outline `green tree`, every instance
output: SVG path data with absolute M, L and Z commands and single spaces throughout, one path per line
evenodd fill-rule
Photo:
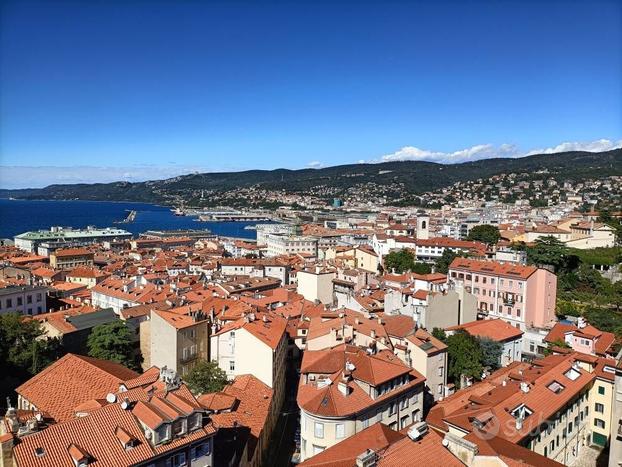
M 447 336 L 445 332 L 442 328 L 433 328 L 432 335 L 434 337 L 442 341 L 442 342 L 446 342 L 447 338 Z
M 482 374 L 483 368 L 481 363 L 483 359 L 482 351 L 478 341 L 475 338 L 464 331 L 459 331 L 448 337 L 446 343 L 448 347 L 448 358 L 449 362 L 448 375 L 452 377 L 455 385 L 460 389 L 462 381 L 462 376 L 474 378 L 479 380 Z
M 395 269 L 395 272 L 400 274 L 410 270 L 411 272 L 415 266 L 415 262 L 413 253 L 406 249 L 402 249 L 398 251 L 393 251 L 386 255 L 384 259 L 384 266 L 385 270 L 391 272 Z
M 211 361 L 201 360 L 194 367 L 185 378 L 186 383 L 193 393 L 198 395 L 201 394 L 217 392 L 221 391 L 227 383 L 227 377 L 225 372 L 220 368 L 216 362 Z
M 430 274 L 432 271 L 431 267 L 429 264 L 421 262 L 415 262 L 412 267 L 411 271 L 418 274 Z
M 129 368 L 138 369 L 139 366 L 135 356 L 135 341 L 132 329 L 123 321 L 116 320 L 109 323 L 99 325 L 93 328 L 87 340 L 87 344 L 89 356 L 100 359 L 113 361 L 121 364 Z
M 457 253 L 452 250 L 445 248 L 441 257 L 438 258 L 435 262 L 435 271 L 444 274 L 448 273 L 449 266 L 453 261 L 457 257 L 465 257 L 468 255 L 464 253 Z
M 529 263 L 539 266 L 548 265 L 553 266 L 557 272 L 565 263 L 565 257 L 568 251 L 567 247 L 563 243 L 553 236 L 545 236 L 537 238 L 533 246 L 527 248 L 527 258 Z
M 488 367 L 494 370 L 498 369 L 500 367 L 500 363 L 503 347 L 501 343 L 493 340 L 489 338 L 479 338 L 478 341 L 480 348 L 482 352 L 482 359 L 481 363 L 483 367 Z
M 618 312 L 622 307 L 622 281 L 617 281 L 612 285 L 611 296 L 611 302 L 615 307 Z
M 499 230 L 496 226 L 484 224 L 485 225 L 479 225 L 474 227 L 470 230 L 467 238 L 468 240 L 477 241 L 491 245 L 496 244 L 499 240 L 501 236 Z
M 45 332 L 38 321 L 25 318 L 20 314 L 11 312 L 0 315 L 0 375 L 0 397 L 14 396 L 14 389 L 31 377 L 38 373 L 51 363 L 59 358 L 65 353 L 58 338 L 46 338 Z

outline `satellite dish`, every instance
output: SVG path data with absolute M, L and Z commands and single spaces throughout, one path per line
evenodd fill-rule
M 108 393 L 106 397 L 106 401 L 109 403 L 115 403 L 117 398 L 116 399 L 116 395 L 113 393 Z

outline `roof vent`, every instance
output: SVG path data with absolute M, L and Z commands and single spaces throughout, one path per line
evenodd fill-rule
M 35 453 L 36 457 L 43 457 L 45 454 L 45 449 L 42 447 L 39 447 L 35 448 Z

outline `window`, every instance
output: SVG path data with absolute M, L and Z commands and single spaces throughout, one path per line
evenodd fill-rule
M 324 436 L 324 425 L 323 423 L 315 422 L 314 429 L 314 434 L 316 438 L 318 438 L 322 439 Z
M 235 371 L 235 362 L 234 360 L 230 360 L 229 363 L 229 367 L 230 371 Z
M 441 377 L 443 376 L 444 369 L 443 367 L 439 367 L 438 370 L 438 376 Z
M 316 455 L 320 453 L 325 450 L 325 448 L 320 446 L 313 445 L 313 455 Z
M 32 295 L 27 295 L 27 304 L 32 304 Z
M 345 437 L 345 425 L 341 423 L 339 423 L 335 425 L 335 435 L 337 439 L 340 439 Z
M 605 394 L 605 387 L 603 386 L 599 386 L 598 389 L 598 394 L 603 395 Z
M 173 467 L 178 467 L 185 466 L 186 464 L 186 457 L 184 452 L 174 455 L 171 459 L 171 463 Z
M 598 428 L 603 429 L 605 428 L 605 423 L 603 420 L 595 418 L 594 421 L 594 426 Z
M 369 425 L 369 420 L 370 419 L 366 418 L 362 420 L 362 424 L 363 428 L 367 428 Z
M 555 443 L 553 439 L 550 443 L 549 448 L 551 452 L 553 451 L 555 447 Z
M 390 416 L 396 413 L 396 405 L 395 403 L 391 403 L 389 406 L 389 416 Z
M 11 300 L 10 298 L 6 300 L 6 306 L 9 308 L 13 306 L 12 302 L 12 298 Z
M 604 413 L 604 405 L 600 403 L 596 403 L 595 406 L 595 411 L 599 413 Z
M 442 395 L 443 391 L 443 384 L 438 384 L 437 391 L 438 394 L 441 395 Z
M 23 301 L 22 297 L 17 297 L 17 306 L 19 306 L 23 305 Z

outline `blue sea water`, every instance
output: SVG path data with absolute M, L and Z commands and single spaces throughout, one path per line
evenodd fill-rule
M 149 230 L 196 229 L 208 229 L 213 233 L 218 235 L 252 239 L 256 239 L 256 231 L 243 229 L 248 225 L 253 225 L 257 222 L 197 222 L 195 217 L 173 215 L 169 208 L 145 203 L 85 201 L 32 201 L 0 199 L 0 238 L 11 238 L 18 234 L 31 230 L 48 229 L 52 226 L 65 226 L 77 228 L 83 228 L 89 225 L 100 227 L 110 227 L 115 226 L 136 234 Z M 128 214 L 127 210 L 137 210 L 137 215 L 133 223 L 114 224 L 114 222 L 123 220 Z

